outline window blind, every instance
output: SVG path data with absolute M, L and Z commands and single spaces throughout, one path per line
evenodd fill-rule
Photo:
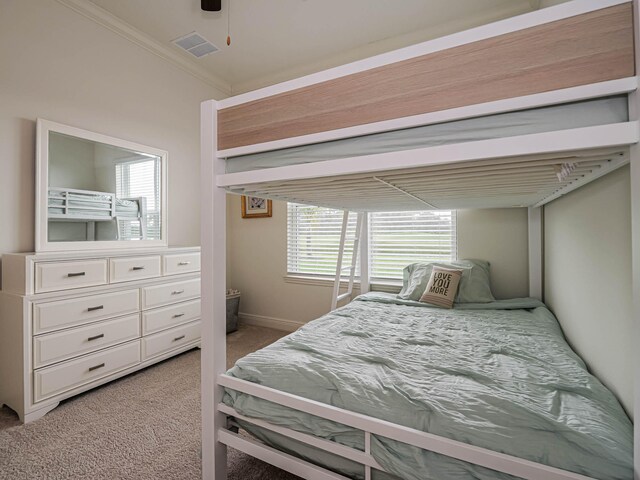
M 287 234 L 288 246 L 287 269 L 289 273 L 311 275 L 335 275 L 343 216 L 343 211 L 319 207 L 288 203 L 288 230 Z M 347 239 L 353 239 L 355 233 L 356 215 L 351 213 L 347 233 Z M 347 243 L 347 247 L 343 261 L 343 265 L 348 265 L 351 260 L 353 241 Z
M 160 194 L 160 162 L 156 159 L 146 160 L 116 164 L 116 194 L 117 198 L 145 197 L 147 212 L 147 240 L 159 240 L 161 235 Z M 130 238 L 140 238 L 138 222 L 129 222 L 128 226 Z
M 409 264 L 417 262 L 436 261 L 450 261 L 456 258 L 456 221 L 455 211 L 411 211 L 407 212 L 378 212 L 370 214 L 369 223 L 370 273 L 371 280 L 382 279 L 402 280 L 402 269 Z
M 402 280 L 402 268 L 411 263 L 421 261 L 449 261 L 456 258 L 456 244 L 455 211 L 412 211 L 410 212 L 388 212 L 370 213 L 369 220 L 370 275 L 372 280 Z M 334 276 L 338 254 L 343 211 L 289 203 L 288 208 L 288 223 L 287 236 L 288 248 L 287 267 L 288 273 L 295 274 Z M 356 214 L 351 213 L 346 237 L 351 240 L 355 234 Z M 348 266 L 352 254 L 351 250 L 352 242 L 348 240 L 343 264 Z

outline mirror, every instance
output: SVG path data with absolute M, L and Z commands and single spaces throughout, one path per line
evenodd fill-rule
M 166 172 L 167 152 L 153 148 L 45 120 L 39 119 L 37 125 L 37 156 L 36 251 L 49 251 L 166 246 Z

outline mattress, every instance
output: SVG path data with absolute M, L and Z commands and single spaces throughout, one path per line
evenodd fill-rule
M 138 213 L 139 209 L 139 204 L 135 201 L 116 198 L 116 214 L 130 215 L 134 215 Z
M 587 371 L 585 364 L 569 347 L 555 318 L 540 301 L 529 299 L 462 305 L 452 310 L 442 310 L 417 302 L 397 300 L 393 294 L 370 293 L 359 297 L 350 304 L 304 326 L 296 332 L 238 361 L 228 375 L 353 411 L 481 447 L 601 479 L 627 479 L 632 477 L 632 424 L 614 395 Z M 374 435 L 370 452 L 388 473 L 375 472 L 374 478 L 431 479 L 504 479 L 513 477 Z M 242 414 L 364 450 L 363 433 L 352 428 L 227 389 L 223 401 Z M 350 461 L 303 446 L 283 437 L 241 422 L 241 426 L 268 444 L 353 478 L 363 478 L 363 468 Z
M 290 148 L 234 157 L 225 162 L 226 173 L 231 173 L 367 155 L 435 146 L 554 131 L 624 122 L 628 121 L 628 104 L 626 96 L 615 96 L 605 98 L 493 115 L 432 125 L 404 129 Z

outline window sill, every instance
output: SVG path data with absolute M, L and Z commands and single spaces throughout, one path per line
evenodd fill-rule
M 288 274 L 284 276 L 284 281 L 287 283 L 317 286 L 326 287 L 333 287 L 334 283 L 333 279 L 312 276 L 298 275 L 292 274 Z M 354 288 L 358 289 L 360 288 L 360 284 L 359 280 L 354 280 Z M 342 281 L 340 285 L 345 287 L 348 285 L 348 281 Z
M 334 279 L 311 276 L 289 274 L 284 276 L 285 283 L 316 286 L 323 287 L 332 288 L 334 284 Z M 370 285 L 372 291 L 377 291 L 391 293 L 398 293 L 402 287 L 402 282 L 386 281 L 373 281 Z M 354 290 L 360 290 L 360 283 L 358 279 L 354 279 Z M 341 288 L 346 288 L 348 285 L 348 281 L 343 280 L 341 283 Z

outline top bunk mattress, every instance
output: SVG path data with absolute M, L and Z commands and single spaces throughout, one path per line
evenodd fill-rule
M 492 302 L 488 304 L 459 304 L 452 311 L 431 307 L 423 303 L 397 300 L 393 294 L 369 293 L 359 297 L 350 304 L 308 324 L 292 334 L 267 347 L 240 359 L 228 373 L 232 376 L 359 413 L 503 453 L 600 479 L 627 479 L 633 476 L 633 425 L 613 394 L 588 372 L 584 362 L 570 349 L 554 316 L 541 302 L 531 299 Z M 511 476 L 373 435 L 370 452 L 389 474 L 405 479 L 507 479 Z M 228 389 L 223 401 L 243 414 L 360 449 L 365 446 L 361 431 Z M 349 461 L 295 446 L 283 437 L 242 423 L 243 427 L 270 444 L 354 478 L 362 478 L 362 468 Z M 390 478 L 385 473 L 376 478 Z
M 629 120 L 627 96 L 621 95 L 592 100 L 512 112 L 374 134 L 234 157 L 225 162 L 226 173 L 234 173 L 367 155 L 435 146 L 555 131 L 625 122 Z

